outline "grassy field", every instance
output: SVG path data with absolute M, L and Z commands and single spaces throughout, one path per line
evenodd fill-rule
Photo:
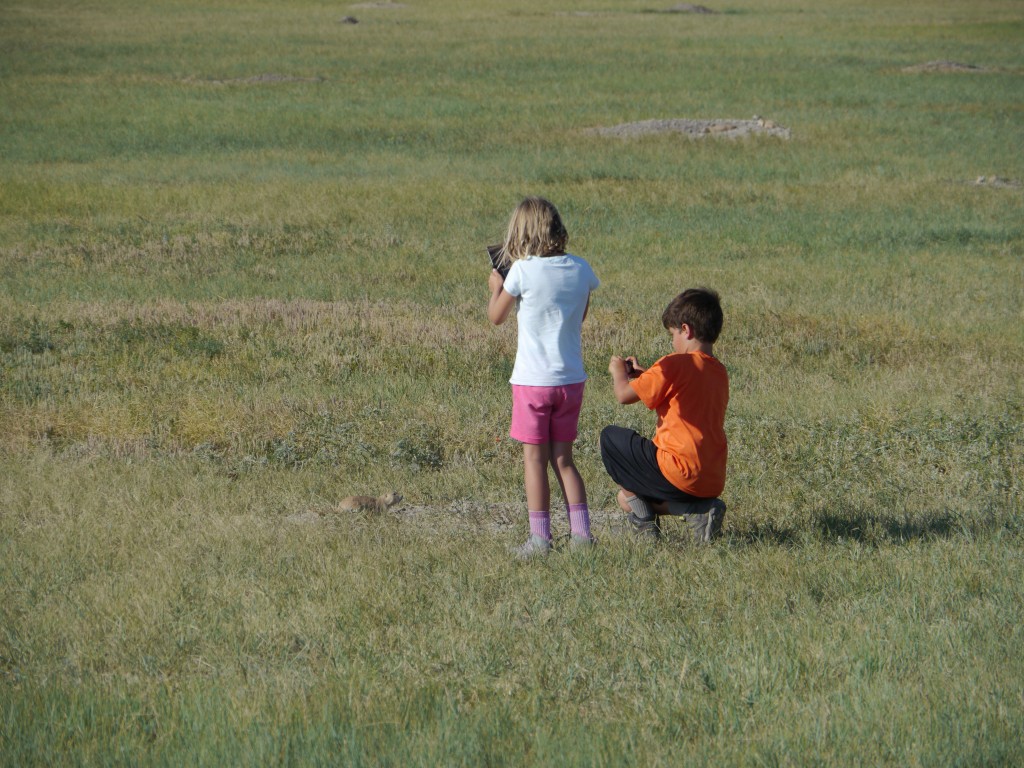
M 0 765 L 1018 765 L 1024 762 L 1024 310 L 1024 7 L 1019 1 L 728 0 L 713 14 L 664 13 L 672 2 L 420 2 L 353 5 L 265 2 L 0 2 Z M 602 281 L 583 332 L 589 383 L 577 451 L 601 545 L 591 554 L 520 564 L 507 553 L 527 532 L 520 449 L 507 436 L 515 329 L 486 323 L 486 244 L 500 239 L 509 213 L 524 194 L 545 194 L 562 209 L 574 252 L 589 259 Z M 652 548 L 625 535 L 597 449 L 598 432 L 612 422 L 651 432 L 650 413 L 616 405 L 606 378 L 608 356 L 632 353 L 648 363 L 670 349 L 659 314 L 673 294 L 697 284 L 722 292 L 727 324 L 716 350 L 730 371 L 728 518 L 722 541 L 698 550 L 674 536 Z M 605 138 L 589 129 L 655 118 L 750 119 L 755 113 L 791 129 L 791 139 Z M 391 514 L 342 517 L 331 511 L 341 497 L 394 490 L 406 498 Z M 568 533 L 563 509 L 554 510 L 556 537 Z M 914 69 L 938 60 L 973 68 Z

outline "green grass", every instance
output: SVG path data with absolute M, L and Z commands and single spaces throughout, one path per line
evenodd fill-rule
M 980 175 L 1022 182 L 1022 10 L 1018 2 L 734 2 L 715 15 L 664 14 L 656 3 L 414 3 L 394 8 L 173 1 L 0 4 L 0 584 L 0 764 L 702 765 L 707 764 L 1015 765 L 1024 759 L 1021 500 L 1024 471 L 1024 186 L 975 186 Z M 548 195 L 602 281 L 583 333 L 589 384 L 576 451 L 602 545 L 591 555 L 521 565 L 506 552 L 525 532 L 520 450 L 506 437 L 515 328 L 487 325 L 485 245 L 497 239 L 521 195 Z M 651 414 L 615 404 L 604 374 L 609 355 L 630 352 L 649 362 L 669 349 L 659 313 L 675 292 L 702 283 L 723 293 L 727 325 L 716 350 L 731 372 L 726 538 L 710 549 L 688 549 L 676 535 L 654 549 L 625 537 L 596 445 L 606 423 L 652 431 Z M 667 117 L 747 119 L 756 113 L 791 128 L 793 138 L 719 142 L 664 136 L 612 141 L 585 133 L 592 127 Z M 330 512 L 341 496 L 394 490 L 406 495 L 398 515 L 339 519 Z M 985 67 L 980 73 L 910 73 L 905 68 L 942 58 Z

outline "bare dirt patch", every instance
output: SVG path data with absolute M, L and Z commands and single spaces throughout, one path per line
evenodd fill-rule
M 972 182 L 974 186 L 1005 189 L 1016 189 L 1024 186 L 1021 181 L 1004 177 L 994 176 L 983 176 L 978 177 Z
M 905 67 L 901 70 L 908 73 L 937 72 L 943 73 L 952 72 L 984 73 L 990 71 L 987 68 L 976 65 L 947 60 L 937 60 L 921 64 Z
M 491 503 L 462 500 L 442 506 L 430 506 L 400 503 L 390 510 L 339 510 L 337 504 L 325 501 L 313 505 L 307 510 L 289 515 L 283 519 L 289 524 L 308 525 L 328 525 L 356 520 L 375 521 L 382 525 L 407 525 L 435 533 L 453 530 L 471 530 L 493 533 L 513 533 L 526 528 L 526 515 L 522 504 Z M 624 516 L 619 510 L 590 508 L 591 525 L 610 533 L 625 531 Z M 554 528 L 567 527 L 567 520 L 556 512 L 553 516 Z
M 322 501 L 306 510 L 287 515 L 282 520 L 286 527 L 306 527 L 326 532 L 347 526 L 368 527 L 387 527 L 402 526 L 427 536 L 448 536 L 464 534 L 479 534 L 498 537 L 510 544 L 520 543 L 519 537 L 527 535 L 527 518 L 523 504 L 478 502 L 469 500 L 462 500 L 439 506 L 410 505 L 402 504 L 384 512 L 339 511 L 336 504 Z M 591 530 L 600 542 L 619 537 L 635 541 L 634 530 L 627 522 L 624 513 L 619 509 L 590 507 Z M 662 544 L 686 547 L 692 545 L 692 536 L 683 518 L 662 517 Z M 568 521 L 564 513 L 556 511 L 552 513 L 552 527 L 557 550 L 564 550 L 568 540 Z
M 683 3 L 679 3 L 668 8 L 656 9 L 648 9 L 635 12 L 643 14 L 718 14 L 719 12 L 702 5 Z M 615 12 L 575 11 L 562 11 L 555 14 L 562 16 L 591 17 L 613 15 L 619 15 Z
M 322 77 L 303 77 L 286 75 L 274 73 L 266 73 L 248 77 L 224 79 L 204 78 L 187 78 L 186 82 L 197 82 L 214 85 L 234 85 L 238 84 L 253 85 L 288 83 L 317 83 L 322 82 L 326 79 Z
M 726 138 L 733 139 L 756 135 L 765 135 L 788 139 L 791 135 L 790 128 L 778 125 L 773 121 L 756 116 L 748 120 L 720 119 L 653 119 L 611 126 L 588 129 L 589 134 L 621 138 L 634 138 L 643 136 L 670 133 L 679 133 L 695 139 L 704 138 Z
M 678 13 L 701 14 L 714 14 L 718 12 L 702 5 L 685 3 L 681 3 L 657 12 L 666 13 Z

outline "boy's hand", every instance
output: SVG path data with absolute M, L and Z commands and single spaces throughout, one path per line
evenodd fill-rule
M 640 367 L 635 356 L 624 357 L 616 356 L 612 356 L 609 365 L 609 371 L 614 377 L 618 368 L 625 377 L 631 379 L 637 377 L 646 370 Z
M 634 366 L 634 377 L 643 371 L 636 364 L 636 358 L 632 356 L 625 358 L 613 355 L 610 360 L 608 369 L 611 375 L 614 393 L 619 403 L 626 404 L 636 402 L 640 399 L 630 385 L 626 362 L 628 361 Z

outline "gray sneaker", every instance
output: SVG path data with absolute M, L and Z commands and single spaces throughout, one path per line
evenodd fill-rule
M 701 544 L 709 542 L 720 535 L 726 511 L 726 504 L 720 499 L 715 498 L 689 502 L 668 502 L 668 514 L 684 518 L 694 537 L 694 541 Z
M 536 535 L 531 535 L 523 545 L 513 548 L 512 552 L 520 559 L 532 559 L 538 557 L 546 557 L 550 552 L 552 548 L 551 541 Z
M 635 534 L 639 539 L 659 540 L 661 533 L 657 516 L 646 519 L 639 518 L 631 512 L 627 516 L 627 521 L 632 525 Z

